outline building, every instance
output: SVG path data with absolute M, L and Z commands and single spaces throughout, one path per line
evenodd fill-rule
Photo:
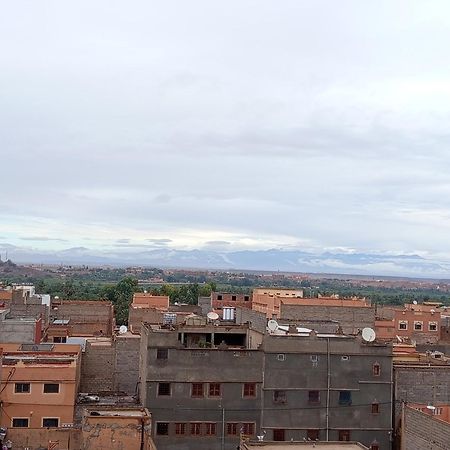
M 65 425 L 70 426 L 74 420 L 74 410 L 80 377 L 80 349 L 79 345 L 45 344 L 36 345 L 22 344 L 0 344 L 2 351 L 2 366 L 0 396 L 1 409 L 0 426 L 15 428 L 38 428 L 42 427 L 57 428 Z
M 330 321 L 338 323 L 344 334 L 358 334 L 363 328 L 368 327 L 373 328 L 375 323 L 375 309 L 368 300 L 356 298 L 345 298 L 341 299 L 334 296 L 332 297 L 306 298 L 290 299 L 292 298 L 281 299 L 280 306 L 279 318 L 297 321 Z
M 145 308 L 154 308 L 163 311 L 168 311 L 170 302 L 169 300 L 169 296 L 164 296 L 154 295 L 150 293 L 145 292 L 143 293 L 134 293 L 133 297 L 132 306 L 136 307 L 136 308 L 140 307 Z
M 235 450 L 241 434 L 254 438 L 264 433 L 270 441 L 301 441 L 306 439 L 325 441 L 358 441 L 373 450 L 391 448 L 392 425 L 391 421 L 392 399 L 392 350 L 389 345 L 376 343 L 363 343 L 360 337 L 306 332 L 291 325 L 272 334 L 263 335 L 249 325 L 225 324 L 221 321 L 218 325 L 202 323 L 178 326 L 171 330 L 144 325 L 142 329 L 140 375 L 140 399 L 153 415 L 153 436 L 159 450 L 168 450 L 184 448 Z
M 277 442 L 273 441 L 271 442 L 251 441 L 243 439 L 238 450 L 306 450 L 310 449 L 321 450 L 368 450 L 366 447 L 359 443 L 355 442 Z
M 273 288 L 255 288 L 252 293 L 252 308 L 253 310 L 265 313 L 267 318 L 270 319 L 280 317 L 280 308 L 281 300 L 289 298 L 292 299 L 298 299 L 303 298 L 303 290 L 295 289 Z
M 252 309 L 252 297 L 248 294 L 227 293 L 221 292 L 211 292 L 211 309 L 216 310 L 221 310 L 225 307 L 236 307 L 247 308 Z

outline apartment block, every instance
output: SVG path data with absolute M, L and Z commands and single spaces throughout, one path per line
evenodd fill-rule
M 289 298 L 292 299 L 298 299 L 303 298 L 303 290 L 295 289 L 273 288 L 255 288 L 252 293 L 252 308 L 253 310 L 265 313 L 267 318 L 270 319 L 280 317 L 280 309 L 281 301 Z

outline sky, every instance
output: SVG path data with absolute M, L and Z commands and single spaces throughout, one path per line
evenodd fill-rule
M 276 249 L 327 252 L 415 255 L 450 262 L 450 130 L 450 65 L 447 58 L 450 39 L 450 4 L 446 1 L 380 1 L 374 2 L 322 0 L 156 1 L 81 0 L 76 2 L 16 0 L 0 2 L 0 252 L 17 248 L 49 252 L 81 247 L 103 252 L 161 249 L 228 251 Z

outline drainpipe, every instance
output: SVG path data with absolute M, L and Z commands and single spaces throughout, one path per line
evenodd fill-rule
M 327 339 L 327 388 L 326 409 L 326 440 L 328 443 L 329 439 L 329 414 L 330 392 L 330 341 L 328 337 Z
M 224 450 L 225 446 L 225 409 L 222 405 L 222 433 L 221 446 L 221 450 Z

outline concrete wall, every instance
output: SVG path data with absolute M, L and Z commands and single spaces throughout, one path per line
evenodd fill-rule
M 236 324 L 244 324 L 248 322 L 251 323 L 251 328 L 258 331 L 262 333 L 266 333 L 267 318 L 265 314 L 261 312 L 251 310 L 247 308 L 237 307 L 235 311 L 235 316 Z
M 361 329 L 365 327 L 374 327 L 375 321 L 375 307 L 354 307 L 338 306 L 312 305 L 291 305 L 281 303 L 280 312 L 280 317 L 293 320 L 297 320 L 301 324 L 302 320 L 312 321 L 317 320 L 330 320 L 337 321 L 343 330 L 344 334 L 356 334 Z
M 85 351 L 82 356 L 81 371 L 81 379 L 80 392 L 89 393 L 96 393 L 101 392 L 114 391 L 115 350 L 112 339 L 104 338 L 94 339 L 87 340 Z
M 405 407 L 403 416 L 401 448 L 405 450 L 448 450 L 450 443 L 450 424 L 439 420 L 424 413 L 409 407 Z
M 59 441 L 58 450 L 78 450 L 82 449 L 81 434 L 79 430 L 67 428 L 57 428 L 53 429 L 41 428 L 28 428 L 24 429 L 16 428 L 8 428 L 7 439 L 11 440 L 13 444 L 13 450 L 23 450 L 27 448 L 31 450 L 36 450 L 47 449 L 50 440 Z
M 28 343 L 32 344 L 35 343 L 36 330 L 36 326 L 37 322 L 33 319 L 22 320 L 18 319 L 7 319 L 0 322 L 0 342 L 5 343 Z
M 137 389 L 139 377 L 139 362 L 140 340 L 140 336 L 128 333 L 124 335 L 118 335 L 115 340 L 115 357 L 114 390 L 118 392 L 125 392 L 130 395 L 134 395 L 137 393 Z

